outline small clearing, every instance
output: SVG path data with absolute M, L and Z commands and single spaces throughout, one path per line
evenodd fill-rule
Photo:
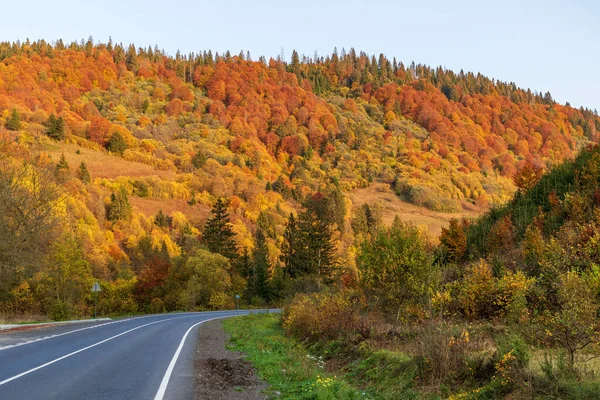
M 111 155 L 102 151 L 81 147 L 77 144 L 60 142 L 54 147 L 44 150 L 44 152 L 50 155 L 55 162 L 57 163 L 63 153 L 72 171 L 77 169 L 82 161 L 85 163 L 93 178 L 105 178 L 112 179 L 121 176 L 137 177 L 150 176 L 158 176 L 165 179 L 174 179 L 174 172 L 157 170 L 153 166 L 136 162 L 127 161 L 120 157 L 115 155 Z
M 133 207 L 139 212 L 147 217 L 154 216 L 161 210 L 167 215 L 169 215 L 175 211 L 180 211 L 186 216 L 191 223 L 196 224 L 204 221 L 210 213 L 210 209 L 199 204 L 192 206 L 190 206 L 186 200 L 166 200 L 142 198 L 131 196 L 129 200 Z
M 378 205 L 381 209 L 383 222 L 387 225 L 391 225 L 396 215 L 404 222 L 410 223 L 419 226 L 423 226 L 427 228 L 432 238 L 438 240 L 442 227 L 447 227 L 451 219 L 460 219 L 464 218 L 471 219 L 477 218 L 481 213 L 475 206 L 468 204 L 463 204 L 463 211 L 447 213 L 443 212 L 438 212 L 403 201 L 390 189 L 389 185 L 381 183 L 373 183 L 369 187 L 354 190 L 348 193 L 348 198 L 352 201 L 353 210 L 365 204 Z

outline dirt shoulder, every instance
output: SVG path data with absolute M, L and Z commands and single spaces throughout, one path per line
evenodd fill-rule
M 221 319 L 205 323 L 199 326 L 195 363 L 196 375 L 196 399 L 226 400 L 233 399 L 249 400 L 268 399 L 267 395 L 262 392 L 268 388 L 267 384 L 258 378 L 251 364 L 244 360 L 241 353 L 229 351 L 225 348 L 230 337 L 223 331 Z

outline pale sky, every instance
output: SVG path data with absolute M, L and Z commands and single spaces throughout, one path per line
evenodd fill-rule
M 448 1 L 322 0 L 309 0 L 290 2 L 270 0 L 224 1 L 106 0 L 93 2 L 69 0 L 31 0 L 27 2 L 7 2 L 1 8 L 0 41 L 44 39 L 51 42 L 61 38 L 66 42 L 93 37 L 95 41 L 106 42 L 110 35 L 114 42 L 145 47 L 156 44 L 173 56 L 178 49 L 184 53 L 208 49 L 221 52 L 229 49 L 233 54 L 248 50 L 255 60 L 261 55 L 276 57 L 283 50 L 288 61 L 293 49 L 312 57 L 316 50 L 321 56 L 331 52 L 334 47 L 361 50 L 377 55 L 383 53 L 407 64 L 413 61 L 435 67 L 440 65 L 455 71 L 473 71 L 504 81 L 513 81 L 519 86 L 542 92 L 550 91 L 555 99 L 563 104 L 567 100 L 574 106 L 600 109 L 600 2 L 591 0 L 508 0 L 499 2 L 467 0 Z

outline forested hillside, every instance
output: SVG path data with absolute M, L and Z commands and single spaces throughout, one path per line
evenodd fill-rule
M 61 318 L 90 313 L 90 287 L 95 279 L 104 286 L 99 305 L 105 313 L 232 307 L 234 294 L 243 294 L 243 302 L 258 305 L 323 282 L 356 280 L 356 252 L 359 241 L 375 230 L 380 210 L 376 203 L 354 208 L 346 194 L 374 183 L 388 185 L 402 200 L 439 212 L 481 211 L 506 203 L 527 178 L 573 157 L 582 147 L 597 141 L 600 122 L 596 112 L 556 104 L 549 93 L 542 95 L 472 73 L 446 71 L 343 50 L 324 57 L 301 58 L 295 51 L 290 60 L 253 60 L 249 53 L 167 55 L 158 49 L 88 42 L 74 43 L 0 43 L 0 140 L 2 152 L 0 238 L 0 311 L 9 314 L 39 313 Z

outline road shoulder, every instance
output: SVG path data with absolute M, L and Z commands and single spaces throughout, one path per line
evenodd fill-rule
M 216 399 L 227 400 L 231 399 L 252 400 L 265 399 L 269 397 L 262 392 L 267 389 L 268 385 L 258 377 L 250 363 L 243 359 L 243 354 L 227 350 L 226 347 L 230 336 L 224 332 L 221 319 L 201 324 L 198 329 L 198 337 L 195 354 L 196 386 L 196 399 Z

